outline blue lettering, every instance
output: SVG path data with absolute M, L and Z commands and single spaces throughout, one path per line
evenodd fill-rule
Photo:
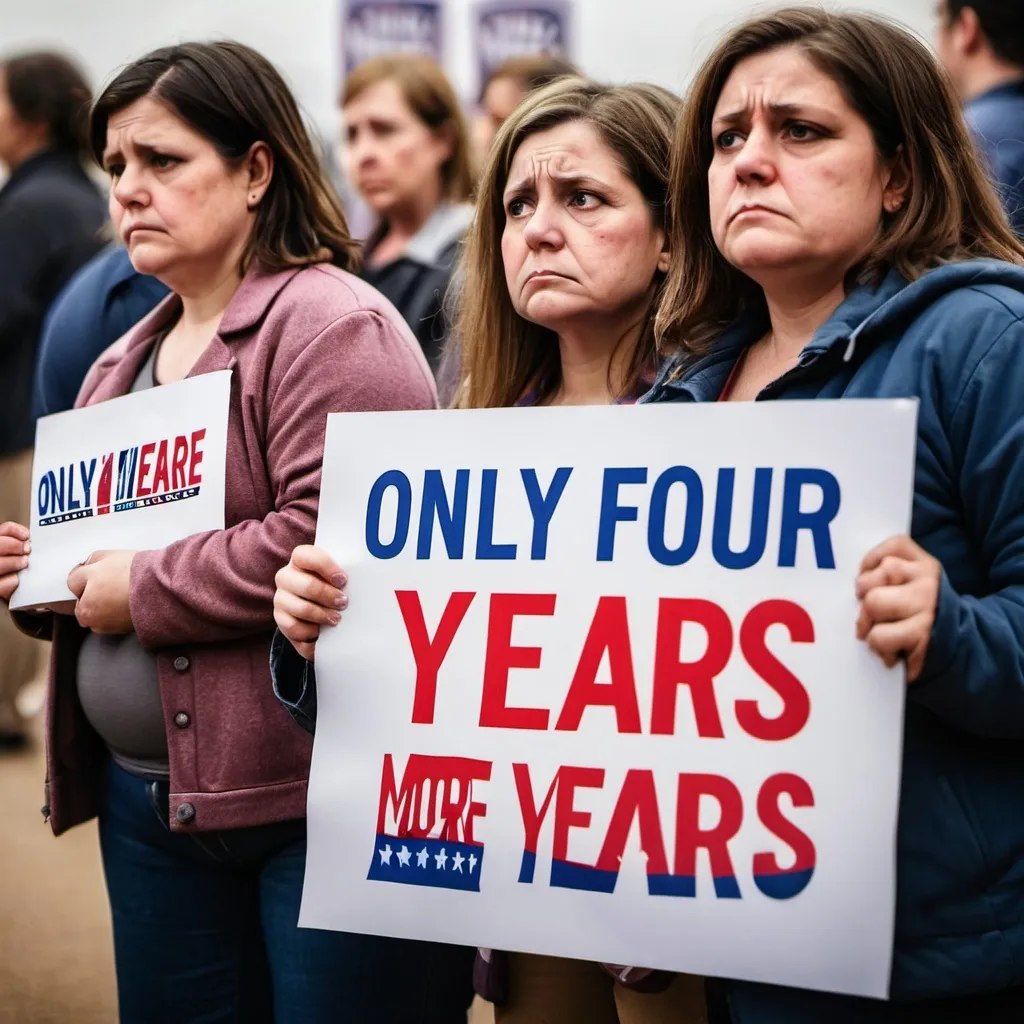
M 51 496 L 50 485 L 50 476 L 53 474 L 45 473 L 40 478 L 37 496 L 40 520 L 48 514 L 50 507 Z
M 118 477 L 116 501 L 130 500 L 135 495 L 135 477 L 137 469 L 139 450 L 137 446 L 127 450 L 122 450 L 118 457 Z
M 667 469 L 659 476 L 652 490 L 648 526 L 648 545 L 650 553 L 660 564 L 674 566 L 685 564 L 696 552 L 700 538 L 703 513 L 703 488 L 699 475 L 689 466 L 675 466 Z M 669 548 L 665 542 L 665 534 L 668 492 L 672 485 L 681 482 L 687 489 L 685 520 L 682 539 L 676 548 Z
M 556 470 L 546 496 L 541 490 L 538 482 L 536 470 L 531 468 L 520 470 L 534 522 L 531 555 L 531 560 L 544 560 L 546 556 L 550 521 L 572 472 L 571 467 L 561 467 Z
M 404 547 L 408 536 L 411 514 L 411 486 L 407 476 L 399 470 L 388 470 L 378 478 L 371 489 L 368 500 L 365 531 L 365 539 L 367 548 L 374 557 L 381 559 L 389 559 L 398 555 Z M 387 545 L 382 543 L 379 536 L 381 507 L 384 494 L 390 486 L 396 489 L 398 504 L 394 537 Z
M 515 560 L 517 549 L 516 544 L 494 544 L 493 537 L 495 498 L 498 471 L 494 469 L 484 469 L 482 473 L 480 509 L 477 535 L 476 556 L 478 560 Z
M 94 478 L 97 465 L 97 461 L 94 457 L 88 464 L 84 461 L 80 462 L 81 472 L 85 494 L 85 507 L 91 507 L 91 496 L 92 482 Z
M 621 467 L 619 468 L 606 468 L 604 472 L 597 546 L 597 561 L 612 561 L 614 557 L 616 523 L 636 521 L 638 517 L 637 506 L 623 506 L 618 503 L 618 489 L 623 484 L 642 484 L 647 482 L 647 469 L 643 467 Z
M 440 470 L 425 470 L 423 491 L 418 534 L 417 559 L 430 559 L 435 515 L 440 527 L 449 559 L 463 559 L 464 551 L 470 470 L 460 468 L 456 473 L 455 492 L 453 506 L 449 504 L 446 490 Z
M 64 467 L 61 466 L 59 472 L 59 486 L 58 488 L 57 477 L 52 470 L 49 473 L 55 511 L 64 512 L 66 507 L 65 502 L 65 474 Z
M 786 469 L 785 476 L 780 534 L 779 567 L 795 567 L 798 535 L 800 530 L 809 530 L 812 535 L 818 568 L 835 569 L 835 562 L 829 527 L 839 510 L 841 501 L 840 488 L 836 478 L 826 470 L 809 468 Z M 811 512 L 801 512 L 802 491 L 805 485 L 814 486 L 820 489 L 822 498 L 819 508 Z
M 745 550 L 737 552 L 733 551 L 730 544 L 735 478 L 735 468 L 721 468 L 718 475 L 712 546 L 715 559 L 723 568 L 740 570 L 750 568 L 760 560 L 764 553 L 766 545 L 772 478 L 773 472 L 771 468 L 759 468 L 755 470 L 753 501 L 749 542 Z
M 81 510 L 81 503 L 74 498 L 74 482 L 76 478 L 74 471 L 74 465 L 73 463 L 68 466 L 68 473 L 67 477 L 68 483 L 68 510 Z

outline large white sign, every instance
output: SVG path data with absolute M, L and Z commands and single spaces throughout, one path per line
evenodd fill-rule
M 75 599 L 66 582 L 70 569 L 97 550 L 152 550 L 200 532 L 224 528 L 225 462 L 231 370 L 201 375 L 38 420 L 32 477 L 31 552 L 29 568 L 22 574 L 10 608 L 58 607 Z
M 350 609 L 317 645 L 318 721 L 309 794 L 309 847 L 300 925 L 452 942 L 877 996 L 887 994 L 893 935 L 895 842 L 905 674 L 889 669 L 856 638 L 855 576 L 869 548 L 909 529 L 916 428 L 915 402 L 816 402 L 344 414 L 329 417 L 317 540 L 349 571 Z

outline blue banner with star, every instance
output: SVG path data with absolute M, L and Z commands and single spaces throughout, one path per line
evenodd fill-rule
M 459 843 L 436 839 L 404 839 L 380 833 L 376 838 L 373 857 L 367 878 L 373 880 L 479 892 L 484 849 L 482 845 Z

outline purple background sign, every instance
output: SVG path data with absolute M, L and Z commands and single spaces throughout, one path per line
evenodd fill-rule
M 571 4 L 565 0 L 541 0 L 531 3 L 504 2 L 504 0 L 486 0 L 476 4 L 474 10 L 474 45 L 478 60 L 478 91 L 492 70 L 509 57 L 527 53 L 550 53 L 572 58 L 570 43 L 570 22 Z
M 367 59 L 381 54 L 398 53 L 415 53 L 429 55 L 440 61 L 442 54 L 441 0 L 422 0 L 418 2 L 394 2 L 390 0 L 347 0 L 343 5 L 342 43 L 344 74 L 348 74 L 353 68 Z

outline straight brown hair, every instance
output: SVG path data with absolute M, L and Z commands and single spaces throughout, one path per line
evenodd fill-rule
M 503 198 L 513 157 L 525 138 L 566 123 L 578 122 L 592 126 L 621 161 L 622 167 L 643 195 L 657 224 L 665 227 L 670 139 L 681 101 L 671 93 L 654 85 L 606 85 L 579 78 L 561 79 L 528 96 L 504 124 L 494 142 L 480 182 L 475 219 L 466 239 L 458 287 L 453 289 L 456 351 L 445 359 L 457 361 L 459 378 L 453 404 L 465 408 L 511 407 L 531 385 L 537 385 L 546 397 L 560 382 L 559 347 L 554 333 L 519 316 L 508 294 L 500 245 L 506 217 Z M 624 391 L 633 390 L 656 354 L 653 325 L 649 317 L 627 367 Z M 652 308 L 658 304 L 663 277 L 658 274 Z
M 351 237 L 341 203 L 329 181 L 293 95 L 275 67 L 257 51 L 236 42 L 191 43 L 157 49 L 123 69 L 104 90 L 93 107 L 90 120 L 90 143 L 93 156 L 102 166 L 109 118 L 147 95 L 164 104 L 187 125 L 210 141 L 229 165 L 244 159 L 255 142 L 263 142 L 271 149 L 274 162 L 272 180 L 258 208 L 255 226 L 242 261 L 243 272 L 253 259 L 270 271 L 328 261 L 346 270 L 358 269 L 361 248 Z
M 705 352 L 723 329 L 765 298 L 759 287 L 722 257 L 711 234 L 707 175 L 714 153 L 711 125 L 714 110 L 730 72 L 746 57 L 794 45 L 820 70 L 836 82 L 848 103 L 868 123 L 881 158 L 892 162 L 901 161 L 911 181 L 905 204 L 897 213 L 882 217 L 874 244 L 848 276 L 848 286 L 879 280 L 892 266 L 910 281 L 940 264 L 984 257 L 1024 264 L 1024 246 L 1013 233 L 969 135 L 953 88 L 931 52 L 906 29 L 881 17 L 856 13 L 835 13 L 811 8 L 790 8 L 750 20 L 730 33 L 703 65 L 695 80 L 673 142 L 670 188 L 669 246 L 674 256 L 655 326 L 660 344 L 696 355 Z
M 441 67 L 431 58 L 421 55 L 402 55 L 375 56 L 357 66 L 346 78 L 340 100 L 342 108 L 367 88 L 385 81 L 395 82 L 409 107 L 419 120 L 435 133 L 447 133 L 452 149 L 451 155 L 441 167 L 442 194 L 448 201 L 463 202 L 470 198 L 473 186 L 470 164 L 468 131 L 463 113 L 454 89 Z

